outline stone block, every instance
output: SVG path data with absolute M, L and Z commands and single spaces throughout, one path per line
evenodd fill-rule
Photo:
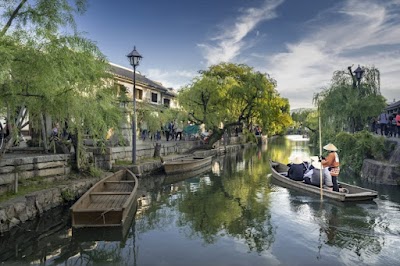
M 10 228 L 11 228 L 19 224 L 20 224 L 21 221 L 14 217 L 10 220 L 9 227 Z
M 8 174 L 4 174 L 0 175 L 0 185 L 4 185 L 11 184 L 13 181 L 14 183 L 15 175 L 14 173 L 10 173 Z
M 370 159 L 365 159 L 362 166 L 361 173 L 361 178 L 370 182 L 379 184 L 394 185 L 400 185 L 400 164 L 394 164 L 377 161 Z
M 65 165 L 65 161 L 51 161 L 53 162 L 38 163 L 37 166 L 38 169 L 44 169 L 49 168 L 64 167 Z

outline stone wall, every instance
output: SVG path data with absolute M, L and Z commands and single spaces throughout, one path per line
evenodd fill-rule
M 400 167 L 399 163 L 395 164 L 378 161 L 370 159 L 366 159 L 363 163 L 361 174 L 362 179 L 366 180 L 370 182 L 379 184 L 396 185 L 400 185 Z
M 128 146 L 123 147 L 106 147 L 105 149 L 89 147 L 88 151 L 92 153 L 94 162 L 96 167 L 107 170 L 111 170 L 116 161 L 132 161 L 132 147 Z M 197 147 L 201 145 L 201 141 L 171 141 L 169 142 L 160 142 L 161 146 L 160 155 L 165 156 L 171 154 L 181 154 L 193 148 Z M 147 141 L 137 145 L 136 151 L 137 161 L 140 161 L 144 159 L 153 157 L 156 143 L 157 142 Z
M 387 161 L 380 161 L 369 159 L 365 159 L 362 166 L 361 173 L 361 178 L 370 182 L 379 184 L 394 185 L 400 185 L 400 145 L 398 142 L 394 142 L 396 146 L 392 153 L 390 155 Z M 393 141 L 388 141 L 391 142 L 393 143 Z
M 0 204 L 0 233 L 10 230 L 13 227 L 19 224 L 37 217 L 37 216 L 50 209 L 63 204 L 71 200 L 75 200 L 85 193 L 89 188 L 99 180 L 97 177 L 92 179 L 80 180 L 68 185 L 65 185 L 50 189 L 43 190 L 36 192 L 1 203 Z
M 13 157 L 3 158 L 0 162 L 0 194 L 13 189 L 16 181 L 27 179 L 34 177 L 45 177 L 69 174 L 71 169 L 68 162 L 70 158 L 69 154 L 36 155 L 28 154 L 26 155 L 21 155 Z

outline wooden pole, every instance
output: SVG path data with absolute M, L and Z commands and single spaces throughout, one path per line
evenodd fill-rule
M 321 123 L 321 119 L 320 106 L 318 103 L 318 108 L 319 126 L 319 152 L 320 158 L 322 161 L 322 138 Z M 323 181 L 322 164 L 321 162 L 320 173 L 320 197 L 322 201 L 323 199 Z

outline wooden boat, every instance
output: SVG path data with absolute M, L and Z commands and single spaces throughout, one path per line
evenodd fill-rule
M 170 161 L 164 161 L 163 164 L 164 170 L 166 174 L 170 174 L 183 173 L 199 169 L 211 164 L 212 156 L 206 157 L 201 157 L 197 156 L 195 157 L 190 157 L 182 158 Z
M 102 227 L 123 226 L 127 219 L 132 213 L 136 205 L 137 195 L 138 179 L 132 172 L 127 169 L 123 169 L 110 176 L 103 179 L 98 182 L 92 187 L 71 207 L 72 221 L 72 228 L 89 227 Z
M 323 197 L 343 202 L 362 201 L 372 200 L 377 197 L 378 193 L 374 190 L 366 189 L 361 187 L 340 182 L 341 187 L 347 192 L 337 192 L 325 189 L 323 189 Z M 270 160 L 270 164 L 273 178 L 281 183 L 285 186 L 289 188 L 293 188 L 297 190 L 310 192 L 316 194 L 321 195 L 320 187 L 309 185 L 301 181 L 296 181 L 292 180 L 284 175 L 282 174 L 287 174 L 288 169 L 287 165 L 276 162 Z
M 175 183 L 188 179 L 195 177 L 197 177 L 206 172 L 211 171 L 211 164 L 208 164 L 196 170 L 180 173 L 170 174 L 166 175 L 166 176 L 163 183 L 164 185 L 169 184 Z

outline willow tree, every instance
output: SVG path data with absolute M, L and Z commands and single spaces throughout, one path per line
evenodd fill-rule
M 49 130 L 44 122 L 48 117 L 62 125 L 68 124 L 68 130 L 75 135 L 76 154 L 80 154 L 81 140 L 80 136 L 85 132 L 96 138 L 103 138 L 110 127 L 119 128 L 120 121 L 122 116 L 117 104 L 117 95 L 109 87 L 108 63 L 94 43 L 80 36 L 76 31 L 73 14 L 84 10 L 86 1 L 78 0 L 74 2 L 66 0 L 45 0 L 23 1 L 6 1 L 3 7 L 5 12 L 2 16 L 5 22 L 0 33 L 0 53 L 5 56 L 5 62 L 0 67 L 0 106 L 2 110 L 6 109 L 7 119 L 11 129 L 17 131 L 11 136 L 16 136 L 25 124 L 21 123 L 29 112 L 30 127 L 41 131 L 41 137 L 45 150 L 48 141 L 47 134 Z M 60 34 L 61 27 L 65 28 L 70 25 L 74 33 L 67 35 Z M 79 163 L 84 156 L 77 159 Z M 12 138 L 8 143 L 13 144 Z
M 200 76 L 195 78 L 192 83 L 183 88 L 178 95 L 178 99 L 181 106 L 190 114 L 191 118 L 195 123 L 200 124 L 204 123 L 207 129 L 211 129 L 213 133 L 210 138 L 210 145 L 221 138 L 224 131 L 236 126 L 255 124 L 261 125 L 264 131 L 273 134 L 283 132 L 285 128 L 291 123 L 289 112 L 289 105 L 287 99 L 281 98 L 275 89 L 276 83 L 268 74 L 264 74 L 253 70 L 254 69 L 244 64 L 223 63 L 211 66 L 208 70 L 200 71 Z M 224 128 L 219 128 L 222 122 Z
M 334 72 L 331 84 L 328 88 L 314 96 L 314 100 L 320 109 L 322 120 L 324 130 L 328 131 L 332 133 L 337 133 L 341 131 L 348 131 L 353 133 L 364 129 L 370 122 L 371 118 L 375 117 L 385 108 L 385 99 L 380 92 L 380 71 L 374 67 L 365 67 L 363 76 L 358 85 L 350 68 Z

